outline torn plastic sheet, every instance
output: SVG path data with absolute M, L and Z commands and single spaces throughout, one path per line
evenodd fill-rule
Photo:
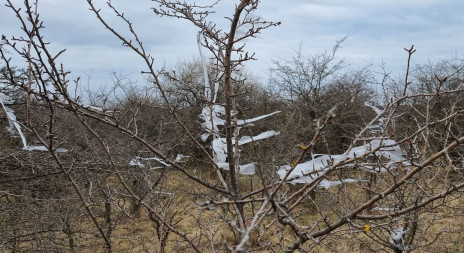
M 18 133 L 21 139 L 23 146 L 23 150 L 32 151 L 48 151 L 48 148 L 44 146 L 31 146 L 27 145 L 26 137 L 22 131 L 20 124 L 17 121 L 16 114 L 15 116 L 14 110 L 6 106 L 5 107 L 4 101 L 10 103 L 12 102 L 11 98 L 2 93 L 0 93 L 0 102 L 9 122 L 9 126 L 8 131 L 13 135 L 15 134 L 15 130 Z M 58 148 L 54 151 L 58 153 L 63 153 L 69 151 L 66 149 L 62 148 Z
M 223 169 L 228 170 L 229 166 L 226 160 L 227 157 L 226 152 L 227 148 L 226 143 L 226 138 L 217 138 L 213 140 L 212 146 L 214 153 L 214 158 L 218 166 Z M 272 137 L 277 135 L 280 133 L 272 130 L 271 131 L 267 131 L 260 134 L 256 136 L 250 137 L 252 136 L 244 136 L 240 138 L 238 145 L 243 145 L 251 142 L 260 140 Z M 240 174 L 251 175 L 255 174 L 255 167 L 253 163 L 240 166 Z M 235 141 L 232 142 L 235 144 Z
M 374 153 L 378 157 L 382 157 L 388 160 L 384 166 L 387 169 L 393 168 L 399 164 L 406 165 L 406 166 L 411 164 L 405 159 L 405 154 L 394 140 L 388 139 L 383 140 L 373 140 L 363 145 L 352 148 L 347 154 L 335 155 L 322 155 L 316 158 L 314 155 L 312 160 L 298 164 L 286 179 L 291 183 L 311 183 L 315 177 L 316 178 L 326 171 L 329 167 L 329 165 L 342 161 L 355 158 L 356 157 L 362 157 L 367 155 L 372 156 L 371 151 L 380 147 L 380 149 Z M 277 174 L 278 174 L 282 180 L 287 173 L 292 167 L 291 165 L 285 165 L 278 168 Z M 350 164 L 348 166 L 352 166 L 355 164 Z M 382 172 L 386 170 L 378 170 Z

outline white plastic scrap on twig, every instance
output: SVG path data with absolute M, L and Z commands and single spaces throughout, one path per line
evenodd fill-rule
M 322 188 L 328 189 L 334 186 L 340 185 L 344 183 L 351 183 L 360 182 L 360 180 L 353 179 L 349 179 L 348 177 L 348 179 L 333 181 L 332 181 L 325 179 L 321 180 L 321 181 L 318 186 Z
M 170 167 L 171 165 L 167 163 L 162 159 L 157 157 L 152 157 L 146 158 L 138 156 L 134 157 L 129 163 L 130 166 L 136 166 L 141 168 L 145 168 L 147 162 L 154 161 L 162 165 L 162 166 L 149 167 L 150 170 L 153 170 L 162 168 L 166 167 Z
M 197 38 L 197 42 L 199 49 L 200 56 L 202 64 L 204 77 L 205 87 L 205 98 L 209 101 L 216 101 L 217 93 L 219 87 L 218 83 L 215 83 L 212 88 L 209 79 L 207 69 L 206 61 L 203 54 L 202 50 L 201 41 L 201 35 L 202 34 L 198 33 Z M 213 93 L 214 90 L 214 95 Z
M 400 250 L 404 250 L 403 240 L 405 233 L 406 235 L 406 231 L 403 227 L 399 227 L 391 232 L 390 236 L 389 241 L 395 248 Z
M 30 151 L 49 151 L 47 147 L 43 146 L 28 146 L 22 149 Z M 54 151 L 57 153 L 64 153 L 68 152 L 68 150 L 64 148 L 56 148 Z
M 208 105 L 203 108 L 200 117 L 203 121 L 202 124 L 206 132 L 201 137 L 201 139 L 206 142 L 209 136 L 213 136 L 212 146 L 214 162 L 221 168 L 225 170 L 229 170 L 229 165 L 227 162 L 227 154 L 226 139 L 219 136 L 219 126 L 225 126 L 225 121 L 223 118 L 225 114 L 225 106 L 215 104 L 216 102 L 217 95 L 219 84 L 215 83 L 212 87 L 208 77 L 206 61 L 203 54 L 200 39 L 200 32 L 197 37 L 197 41 L 203 68 L 204 79 L 205 85 L 204 96 L 208 103 Z M 255 136 L 244 136 L 239 139 L 238 145 L 241 145 L 268 138 L 278 135 L 280 132 L 272 131 L 267 131 Z M 279 110 L 271 113 L 253 118 L 244 120 L 242 119 L 237 120 L 237 127 L 263 119 L 281 112 Z M 240 174 L 249 175 L 255 174 L 255 166 L 252 162 L 244 165 L 240 165 L 239 172 Z M 233 144 L 235 144 L 236 135 L 233 138 Z
M 263 115 L 250 119 L 243 120 L 239 120 L 237 121 L 237 125 L 243 125 L 257 121 L 271 116 L 275 114 L 277 114 L 281 112 L 282 111 L 276 111 L 268 114 L 264 115 Z
M 0 102 L 9 122 L 9 124 L 8 131 L 13 135 L 14 135 L 16 131 L 19 135 L 21 139 L 23 146 L 23 150 L 32 151 L 48 151 L 48 148 L 44 146 L 31 146 L 27 145 L 27 142 L 24 133 L 22 132 L 20 124 L 17 121 L 16 115 L 14 114 L 14 110 L 6 106 L 5 107 L 4 100 L 6 104 L 7 103 L 11 103 L 11 98 L 2 93 L 0 93 Z M 68 151 L 67 149 L 61 148 L 59 148 L 54 150 L 58 153 L 63 153 Z
M 154 191 L 155 194 L 168 195 L 173 195 L 173 193 L 160 191 Z
M 371 210 L 378 211 L 391 211 L 389 212 L 393 211 L 397 211 L 398 209 L 398 208 L 382 207 L 376 207 Z
M 369 126 L 369 130 L 370 129 L 372 133 L 381 135 L 384 133 L 384 129 L 385 117 L 379 117 L 382 115 L 383 111 L 376 106 L 368 102 L 366 102 L 365 105 L 373 109 L 377 116 L 379 116 L 378 120 L 378 124 Z
M 115 112 L 111 110 L 107 110 L 106 108 L 94 106 L 88 105 L 90 106 L 82 106 L 84 107 L 98 112 L 103 113 L 110 113 L 108 114 Z
M 184 162 L 185 162 L 185 158 L 189 158 L 191 156 L 187 156 L 182 154 L 177 154 L 177 155 L 174 161 L 175 163 Z

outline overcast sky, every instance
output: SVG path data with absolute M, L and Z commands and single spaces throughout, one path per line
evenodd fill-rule
M 441 59 L 464 56 L 464 0 L 275 0 L 263 0 L 256 14 L 268 20 L 281 21 L 281 25 L 265 31 L 256 39 L 252 39 L 247 42 L 248 50 L 256 53 L 258 60 L 248 63 L 248 69 L 263 80 L 268 76 L 268 69 L 273 59 L 290 59 L 301 44 L 304 54 L 313 54 L 331 48 L 337 40 L 349 34 L 348 40 L 343 43 L 339 56 L 345 58 L 354 69 L 370 64 L 377 66 L 383 61 L 390 70 L 399 75 L 404 68 L 407 56 L 403 49 L 414 44 L 418 50 L 413 59 L 413 63 L 425 63 L 429 60 L 435 62 Z M 143 61 L 127 48 L 122 47 L 120 42 L 102 26 L 89 10 L 85 0 L 39 0 L 39 9 L 46 28 L 43 32 L 46 40 L 50 41 L 53 50 L 67 49 L 61 60 L 74 76 L 80 75 L 85 81 L 91 73 L 90 85 L 95 86 L 110 84 L 112 71 L 126 75 L 135 80 L 140 78 L 138 73 L 144 69 Z M 156 60 L 155 64 L 158 68 L 163 65 L 172 66 L 182 59 L 188 60 L 199 57 L 196 41 L 197 28 L 185 21 L 156 16 L 150 8 L 154 3 L 148 0 L 111 0 L 132 21 L 144 44 Z M 2 5 L 0 9 L 0 32 L 8 37 L 20 34 L 19 23 L 15 18 L 13 12 Z M 227 25 L 222 16 L 233 14 L 233 4 L 239 1 L 223 0 L 217 7 L 217 12 L 212 21 L 222 25 Z M 122 32 L 127 34 L 126 27 L 114 17 L 101 1 L 95 1 L 109 22 Z M 17 5 L 23 0 L 13 0 Z M 196 0 L 197 3 L 213 1 Z

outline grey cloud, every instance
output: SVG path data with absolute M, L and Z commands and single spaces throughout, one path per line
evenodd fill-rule
M 400 71 L 404 66 L 404 48 L 414 43 L 419 51 L 413 60 L 418 63 L 425 62 L 429 59 L 451 58 L 456 53 L 464 55 L 464 16 L 460 13 L 464 8 L 464 2 L 460 0 L 441 1 L 437 0 L 351 0 L 315 0 L 310 2 L 306 0 L 283 1 L 279 0 L 263 0 L 256 14 L 268 20 L 282 21 L 282 25 L 265 31 L 255 39 L 247 41 L 248 50 L 255 52 L 258 60 L 249 63 L 249 70 L 262 77 L 267 77 L 266 71 L 272 59 L 289 58 L 302 43 L 304 53 L 311 54 L 331 48 L 336 41 L 346 35 L 350 35 L 340 52 L 340 57 L 345 57 L 359 67 L 373 61 L 377 65 L 383 60 L 396 71 Z M 61 59 L 76 75 L 89 73 L 90 69 L 107 73 L 113 71 L 124 71 L 135 75 L 144 68 L 143 63 L 126 48 L 96 20 L 96 16 L 89 11 L 85 1 L 65 0 L 41 0 L 41 16 L 47 27 L 44 33 L 48 41 L 52 41 L 53 49 L 68 48 L 67 52 Z M 156 67 L 172 66 L 180 59 L 197 57 L 196 36 L 197 28 L 188 22 L 176 19 L 156 17 L 150 8 L 154 3 L 150 1 L 112 1 L 130 19 L 147 48 L 156 59 Z M 18 23 L 10 12 L 2 5 L 0 19 L 1 34 L 12 35 L 18 32 Z M 218 12 L 210 17 L 225 29 L 228 23 L 223 17 L 231 14 L 235 2 L 230 0 L 220 2 Z M 127 27 L 107 9 L 102 1 L 96 1 L 106 19 L 125 35 L 128 35 Z M 99 75 L 98 80 L 104 82 L 104 78 Z

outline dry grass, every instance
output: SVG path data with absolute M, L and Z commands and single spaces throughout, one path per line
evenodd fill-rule
M 176 214 L 174 218 L 176 228 L 184 233 L 205 252 L 211 252 L 212 247 L 224 250 L 224 242 L 232 245 L 238 240 L 238 233 L 232 229 L 234 211 L 225 206 L 218 207 L 214 210 L 207 210 L 199 207 L 197 203 L 209 199 L 221 200 L 214 191 L 200 187 L 189 180 L 179 172 L 171 171 L 163 183 L 163 191 L 170 192 L 174 194 L 162 197 L 151 203 L 154 208 L 159 208 L 171 198 L 171 203 L 165 211 L 169 214 Z M 464 204 L 461 198 L 456 197 L 448 202 L 446 206 L 433 209 L 420 215 L 419 229 L 427 228 L 427 232 L 420 239 L 422 244 L 433 243 L 412 252 L 464 252 L 464 218 L 464 213 L 461 208 Z M 347 210 L 351 209 L 354 202 L 365 200 L 366 196 L 364 190 L 357 185 L 345 185 L 327 190 L 318 190 L 315 204 L 308 199 L 292 212 L 297 215 L 296 221 L 302 225 L 311 226 L 315 225 L 312 232 L 326 227 L 318 211 L 326 213 L 329 221 L 335 221 Z M 114 252 L 158 252 L 160 244 L 155 223 L 150 219 L 146 209 L 142 208 L 139 214 L 132 218 L 126 217 L 118 210 L 113 207 L 113 218 L 116 225 L 111 237 L 113 246 Z M 383 229 L 385 221 L 371 222 L 372 230 L 366 232 L 361 229 L 351 226 L 345 226 L 324 238 L 318 238 L 319 242 L 309 241 L 302 247 L 315 252 L 381 252 L 383 248 L 369 237 L 374 233 L 383 234 L 388 239 L 388 234 Z M 283 227 L 274 221 L 275 217 L 271 214 L 265 220 L 262 227 L 252 234 L 249 243 L 253 252 L 281 252 L 283 248 L 292 244 L 295 239 L 291 230 L 287 227 Z M 84 218 L 76 226 L 78 231 L 87 231 L 89 234 L 75 234 L 75 241 L 76 245 L 88 245 L 79 249 L 79 252 L 104 252 L 104 246 L 103 241 L 89 219 Z M 178 235 L 170 233 L 166 247 L 166 252 L 194 252 Z M 208 171 L 198 171 L 197 176 L 212 180 L 215 175 Z M 252 217 L 253 209 L 251 205 L 247 205 L 245 211 L 247 217 Z M 249 179 L 244 178 L 244 187 L 250 188 Z M 105 221 L 101 215 L 98 220 L 104 227 Z M 0 245 L 0 251 L 5 252 L 9 251 Z M 362 221 L 354 221 L 359 226 L 363 226 Z M 97 206 L 93 209 L 103 209 L 103 206 Z M 268 230 L 262 229 L 272 223 Z M 59 236 L 65 241 L 65 234 Z M 260 206 L 255 204 L 254 211 Z M 434 241 L 436 234 L 441 235 Z M 75 208 L 82 208 L 78 203 Z M 286 186 L 286 190 L 290 190 L 290 186 Z M 457 216 L 449 216 L 449 212 Z

